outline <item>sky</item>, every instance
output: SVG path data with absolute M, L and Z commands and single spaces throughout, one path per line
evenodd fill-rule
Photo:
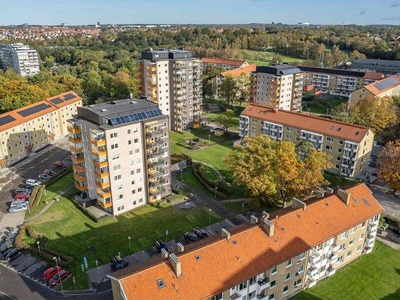
M 400 24 L 400 0 L 0 0 L 0 25 L 17 25 L 25 23 L 31 24 L 56 25 L 63 23 L 69 25 L 94 24 L 98 21 L 102 24 L 221 24 L 274 23 L 296 24 L 300 22 L 307 22 L 311 24 L 357 24 L 361 25 L 372 24 Z

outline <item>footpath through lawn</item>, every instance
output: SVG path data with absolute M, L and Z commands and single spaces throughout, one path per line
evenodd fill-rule
M 400 299 L 400 251 L 395 250 L 377 241 L 375 247 L 372 253 L 363 256 L 347 266 L 340 270 L 333 276 L 319 283 L 314 287 L 302 292 L 293 298 L 297 300 L 320 299 L 347 299 L 356 300 L 375 299 L 396 300 Z

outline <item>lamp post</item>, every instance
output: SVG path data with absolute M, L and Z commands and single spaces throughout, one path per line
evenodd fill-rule
M 210 146 L 210 133 L 209 136 L 209 143 L 208 143 Z
M 182 173 L 183 173 L 183 169 L 180 170 L 181 174 L 181 182 L 183 182 Z
M 132 237 L 128 236 L 129 248 L 130 252 L 131 250 L 131 238 Z
M 215 188 L 215 198 L 216 200 L 217 192 L 217 185 Z
M 52 260 L 55 260 L 57 269 L 57 273 L 60 281 L 62 292 L 63 294 L 63 288 L 62 281 L 60 277 L 59 272 L 58 260 L 56 256 L 52 258 L 54 259 Z
M 39 254 L 41 254 L 40 243 L 40 241 L 37 241 L 38 248 Z
M 209 225 L 211 222 L 211 211 L 213 210 L 209 209 Z

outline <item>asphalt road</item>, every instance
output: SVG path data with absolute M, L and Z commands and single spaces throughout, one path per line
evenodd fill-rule
M 370 184 L 369 187 L 373 193 L 373 195 L 375 198 L 382 206 L 385 210 L 384 215 L 388 215 L 398 219 L 400 219 L 400 199 L 391 194 L 387 194 L 388 187 L 383 184 L 377 183 L 375 184 Z
M 64 137 L 53 145 L 48 146 L 37 153 L 33 153 L 30 157 L 9 168 L 9 172 L 3 170 L 0 173 L 0 185 L 2 186 L 2 190 L 0 193 L 0 221 L 5 212 L 6 214 L 13 196 L 12 191 L 14 190 L 27 179 L 37 179 L 38 175 L 47 169 L 52 169 L 54 166 L 54 162 L 58 160 L 66 160 L 70 155 L 68 138 Z

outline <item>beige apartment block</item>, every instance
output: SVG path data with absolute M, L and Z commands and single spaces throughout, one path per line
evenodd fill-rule
M 75 92 L 70 91 L 16 110 L 14 110 L 0 115 L 0 167 L 3 168 L 15 163 L 56 140 L 68 134 L 67 129 L 67 120 L 71 118 L 77 112 L 77 108 L 82 106 L 82 98 L 78 96 Z
M 148 203 L 155 203 L 171 193 L 171 188 L 169 130 L 169 120 L 154 103 L 143 99 L 126 99 L 82 107 L 78 109 L 78 114 L 69 121 L 69 134 L 75 182 L 75 186 L 91 199 L 97 199 L 97 204 L 115 216 Z
M 251 73 L 250 84 L 250 103 L 259 105 L 268 106 L 279 109 L 291 111 L 301 111 L 301 106 L 304 74 L 299 68 L 289 65 L 276 65 L 274 66 L 257 66 L 256 71 Z
M 396 96 L 400 96 L 400 77 L 395 75 L 389 77 L 370 84 L 355 91 L 351 94 L 349 102 L 350 102 L 350 105 L 354 105 L 358 103 L 361 99 L 369 97 L 382 97 L 389 96 L 391 97 Z
M 269 107 L 254 105 L 249 105 L 243 111 L 240 117 L 239 136 L 243 138 L 248 137 L 254 137 L 262 135 L 277 140 L 286 140 L 295 143 L 302 141 L 310 141 L 317 150 L 329 154 L 330 160 L 334 167 L 330 171 L 336 174 L 354 178 L 364 173 L 368 166 L 373 145 L 374 135 L 372 131 L 367 127 L 332 120 L 294 112 L 290 112 Z
M 27 45 L 20 43 L 14 44 L 6 44 L 0 45 L 0 61 L 4 70 L 6 70 L 9 68 L 14 70 L 18 74 L 24 77 L 27 76 L 32 76 L 38 74 L 40 71 L 39 59 L 38 52 Z
M 331 188 L 317 198 L 301 201 L 294 198 L 292 206 L 270 214 L 264 212 L 260 220 L 253 215 L 249 224 L 241 225 L 230 230 L 222 229 L 221 233 L 184 247 L 179 245 L 172 254 L 165 253 L 139 265 L 130 267 L 110 275 L 114 299 L 205 299 L 214 300 L 253 299 L 276 300 L 287 299 L 305 289 L 314 286 L 321 280 L 335 274 L 337 270 L 364 254 L 370 253 L 374 245 L 380 215 L 383 209 L 373 196 L 370 190 L 363 183 L 343 190 L 339 189 L 335 194 Z
M 141 98 L 145 98 L 157 104 L 164 115 L 170 116 L 170 126 L 173 130 L 182 132 L 189 129 L 198 127 L 200 124 L 202 97 L 202 65 L 201 61 L 193 57 L 193 52 L 182 50 L 163 50 L 155 51 L 151 50 L 142 52 L 142 59 L 137 63 L 138 69 L 137 73 L 139 80 L 138 84 L 139 88 L 138 93 Z
M 305 73 L 304 81 L 304 85 L 313 85 L 315 89 L 320 91 L 325 94 L 329 94 L 344 97 L 349 97 L 351 93 L 363 87 L 376 81 L 380 80 L 385 77 L 382 73 L 353 71 L 338 69 L 323 68 L 303 66 L 297 66 L 301 71 Z
M 372 59 L 361 59 L 354 61 L 350 66 L 350 70 L 360 71 L 373 72 L 378 72 L 382 73 L 386 76 L 397 75 L 400 73 L 400 61 L 394 60 Z
M 203 64 L 204 68 L 207 67 L 213 67 L 224 68 L 227 70 L 233 70 L 237 68 L 243 68 L 249 66 L 249 63 L 243 60 L 231 60 L 227 59 L 211 58 L 202 58 L 201 60 Z

